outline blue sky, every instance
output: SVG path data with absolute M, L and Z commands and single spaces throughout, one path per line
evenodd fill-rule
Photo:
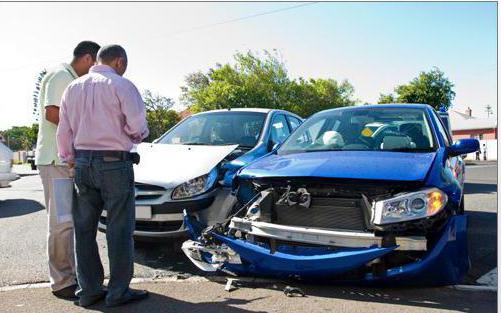
M 285 62 L 292 77 L 347 79 L 355 88 L 355 98 L 362 102 L 376 102 L 380 92 L 390 93 L 396 85 L 406 83 L 422 71 L 437 66 L 455 83 L 456 98 L 453 107 L 462 111 L 468 106 L 472 106 L 474 115 L 485 116 L 484 108 L 488 103 L 496 109 L 497 101 L 497 3 L 432 3 L 428 2 L 406 3 L 344 3 L 313 3 L 297 8 L 208 27 L 214 24 L 278 9 L 296 6 L 301 3 L 31 3 L 0 3 L 0 28 L 11 30 L 0 33 L 3 48 L 0 53 L 0 90 L 2 97 L 0 104 L 0 130 L 15 125 L 31 124 L 31 95 L 35 78 L 39 70 L 57 63 L 70 60 L 72 48 L 81 40 L 90 39 L 102 44 L 119 43 L 125 47 L 129 55 L 129 68 L 126 74 L 140 89 L 148 88 L 177 100 L 186 74 L 199 70 L 205 71 L 216 63 L 231 62 L 234 52 L 250 50 L 258 51 L 277 49 Z

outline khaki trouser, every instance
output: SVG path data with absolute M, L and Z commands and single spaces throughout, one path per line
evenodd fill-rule
M 53 291 L 56 291 L 72 285 L 76 284 L 76 277 L 74 249 L 74 230 L 72 221 L 57 224 L 56 204 L 54 198 L 53 180 L 57 178 L 69 178 L 69 170 L 66 166 L 44 165 L 38 165 L 39 170 L 43 186 L 45 199 L 45 204 L 48 215 L 48 232 L 47 241 L 49 265 L 49 272 L 50 284 Z

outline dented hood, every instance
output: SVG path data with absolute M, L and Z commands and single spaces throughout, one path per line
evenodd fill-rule
M 148 143 L 144 143 L 137 146 L 136 150 L 140 155 L 141 159 L 140 164 L 134 166 L 135 181 L 139 183 L 149 184 L 161 186 L 167 189 L 175 187 L 191 179 L 207 174 L 239 145 L 212 146 L 190 145 L 152 144 Z
M 417 181 L 424 180 L 434 160 L 436 153 L 414 153 L 371 151 L 328 151 L 324 152 L 313 152 L 282 155 L 270 155 L 255 162 L 244 168 L 239 175 L 242 178 L 291 177 L 311 177 L 357 179 L 380 180 Z

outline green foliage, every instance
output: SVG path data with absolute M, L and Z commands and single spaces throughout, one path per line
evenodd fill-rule
M 154 94 L 149 90 L 145 90 L 142 95 L 143 100 L 146 108 L 146 116 L 150 132 L 149 136 L 145 140 L 146 142 L 150 142 L 159 137 L 178 122 L 180 119 L 176 111 L 171 109 L 175 102 L 170 98 L 158 94 Z
M 33 124 L 31 127 L 27 126 L 15 126 L 1 133 L 4 138 L 6 143 L 12 151 L 26 150 L 30 150 L 35 147 L 37 139 L 38 131 L 38 124 Z
M 395 103 L 397 102 L 395 96 L 391 94 L 380 94 L 380 96 L 378 102 L 380 104 L 391 103 Z
M 251 52 L 243 53 L 238 53 L 234 55 L 235 64 L 218 64 L 205 74 L 201 72 L 192 73 L 186 77 L 186 85 L 182 87 L 182 94 L 181 99 L 182 103 L 190 107 L 190 111 L 197 112 L 218 109 L 250 107 L 257 107 L 289 110 L 305 117 L 321 110 L 355 104 L 351 98 L 353 94 L 353 87 L 346 81 L 339 83 L 333 79 L 307 79 L 300 78 L 296 80 L 289 78 L 285 65 L 275 54 L 265 51 L 263 58 Z
M 406 103 L 423 103 L 431 105 L 436 109 L 438 109 L 443 106 L 447 109 L 451 106 L 452 101 L 455 97 L 455 93 L 453 90 L 454 85 L 438 68 L 434 67 L 430 72 L 422 72 L 415 78 L 407 84 L 398 86 L 394 90 L 397 96 L 393 96 L 392 94 L 380 96 L 379 103 L 387 103 L 391 102 Z

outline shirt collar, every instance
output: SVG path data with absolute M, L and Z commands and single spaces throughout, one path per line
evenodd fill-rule
M 116 73 L 116 71 L 111 67 L 107 65 L 103 64 L 99 64 L 91 67 L 89 71 L 92 72 L 104 73 L 107 72 Z
M 65 69 L 70 72 L 70 73 L 73 77 L 74 79 L 78 78 L 78 75 L 77 74 L 71 65 L 66 63 L 64 63 L 62 64 Z

